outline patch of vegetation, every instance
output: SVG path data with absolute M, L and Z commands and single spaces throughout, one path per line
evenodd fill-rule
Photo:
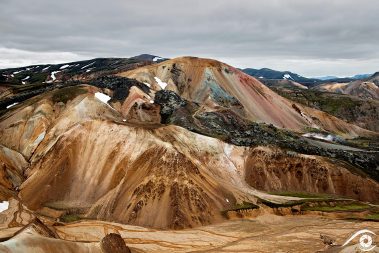
M 319 104 L 321 110 L 325 111 L 332 114 L 337 114 L 339 110 L 344 110 L 347 108 L 352 108 L 357 107 L 361 105 L 360 101 L 355 100 L 350 97 L 346 96 L 334 96 L 336 97 L 328 96 L 324 96 L 318 92 L 311 92 L 310 94 L 305 97 L 310 101 L 315 102 Z
M 271 87 L 270 88 L 282 96 L 290 100 L 328 113 L 332 115 L 354 124 L 358 124 L 360 126 L 369 130 L 378 131 L 376 126 L 379 119 L 378 115 L 379 108 L 379 104 L 377 100 L 365 100 L 361 98 L 343 94 L 326 92 L 310 89 L 306 90 L 302 89 L 290 89 Z
M 284 203 L 275 203 L 267 200 L 261 199 L 259 199 L 259 202 L 271 208 L 291 207 L 298 205 L 301 205 L 307 202 L 307 200 L 298 200 L 288 201 Z
M 249 210 L 258 209 L 259 207 L 259 206 L 249 202 L 245 202 L 244 200 L 244 202 L 237 204 L 234 206 L 228 209 L 221 211 L 222 215 L 226 216 L 227 212 L 232 211 Z
M 360 221 L 370 221 L 379 222 L 379 213 L 377 212 L 369 212 L 371 213 L 364 215 L 366 216 L 353 215 L 347 217 L 345 218 L 349 220 Z
M 78 96 L 87 92 L 85 89 L 78 87 L 66 87 L 55 91 L 53 94 L 52 99 L 54 103 L 63 102 L 63 103 L 67 103 L 68 101 L 73 99 Z
M 329 203 L 335 203 L 337 202 L 344 206 L 347 200 L 349 204 L 353 201 L 342 199 L 335 199 L 338 197 L 333 195 L 321 194 L 316 194 L 300 192 L 272 192 L 269 194 L 278 195 L 292 197 L 298 197 L 303 199 L 297 200 L 291 200 L 284 203 L 276 203 L 266 200 L 262 199 L 258 199 L 259 203 L 261 203 L 269 207 L 274 208 L 291 207 L 295 206 L 300 205 L 302 210 L 304 210 L 309 207 L 310 209 L 312 204 L 318 205 L 315 208 L 322 206 L 329 205 Z
M 277 92 L 281 95 L 289 99 L 300 103 L 309 106 L 316 108 L 334 115 L 338 114 L 339 111 L 360 106 L 363 102 L 361 100 L 352 98 L 352 97 L 340 94 L 336 94 L 330 93 L 314 90 L 302 90 L 298 89 L 293 91 L 289 91 L 289 92 L 279 88 L 271 88 Z
M 274 195 L 285 196 L 302 198 L 321 199 L 331 199 L 335 198 L 335 196 L 327 194 L 319 193 L 299 192 L 270 192 L 270 194 Z
M 61 216 L 60 219 L 63 222 L 68 223 L 77 221 L 81 219 L 81 217 L 79 215 L 75 214 L 65 214 Z
M 39 82 L 44 82 L 47 78 L 47 77 L 49 74 L 45 72 L 40 73 L 36 72 L 37 73 L 33 73 L 28 81 L 28 82 L 32 83 Z
M 347 145 L 358 148 L 365 149 L 373 151 L 379 151 L 379 138 L 377 137 L 369 137 L 371 138 L 364 137 L 360 137 L 354 139 L 346 140 L 346 145 Z
M 240 210 L 257 209 L 259 208 L 259 206 L 249 202 L 245 202 L 245 201 L 239 204 L 236 204 L 232 209 L 228 209 L 231 210 L 235 211 Z
M 14 91 L 19 93 L 20 92 L 33 90 L 38 89 L 42 87 L 48 86 L 49 84 L 38 82 L 37 83 L 27 84 L 9 85 Z
M 307 211 L 313 211 L 332 212 L 342 212 L 347 211 L 345 212 L 354 211 L 363 211 L 368 210 L 372 207 L 371 206 L 363 203 L 359 203 L 355 202 L 357 203 L 352 203 L 344 205 L 344 204 L 337 205 L 333 206 L 315 206 L 311 207 L 311 206 L 302 207 L 302 210 Z
M 373 221 L 379 221 L 379 213 L 374 213 L 367 215 L 365 218 L 365 219 Z

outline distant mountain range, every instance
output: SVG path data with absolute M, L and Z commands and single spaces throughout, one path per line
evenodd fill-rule
M 304 77 L 298 74 L 288 71 L 279 71 L 267 68 L 257 69 L 250 68 L 246 68 L 241 70 L 243 71 L 243 72 L 251 76 L 255 77 L 259 79 L 285 79 L 294 81 L 303 84 L 307 86 L 313 86 L 320 82 L 320 80 L 318 79 Z
M 326 76 L 314 77 L 315 79 L 324 80 L 343 79 L 341 78 L 344 78 L 357 80 L 360 79 L 364 79 L 369 77 L 373 75 L 372 73 L 370 74 L 359 74 L 349 77 L 344 77 L 330 76 Z
M 315 77 L 311 78 L 302 76 L 298 74 L 288 71 L 280 71 L 267 68 L 256 69 L 252 68 L 246 68 L 241 71 L 249 75 L 259 79 L 277 80 L 280 79 L 294 81 L 307 86 L 311 87 L 327 82 L 350 82 L 356 80 L 368 78 L 373 74 L 358 74 L 351 77 L 347 77 L 327 76 Z

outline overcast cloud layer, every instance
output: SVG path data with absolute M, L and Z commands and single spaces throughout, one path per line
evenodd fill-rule
M 379 0 L 318 0 L 314 1 L 302 0 L 201 0 L 148 0 L 131 1 L 125 0 L 109 0 L 105 1 L 75 0 L 54 1 L 50 0 L 0 0 L 0 68 L 20 66 L 41 63 L 53 63 L 100 57 L 126 57 L 146 53 L 168 57 L 188 55 L 215 58 L 237 67 L 270 68 L 282 70 L 290 70 L 307 76 L 332 75 L 346 76 L 358 73 L 372 73 L 379 70 Z

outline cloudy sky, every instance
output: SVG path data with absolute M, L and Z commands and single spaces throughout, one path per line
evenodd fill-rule
M 379 71 L 379 1 L 375 0 L 222 0 L 110 0 L 103 1 L 78 0 L 0 0 L 0 68 L 20 66 L 31 64 L 64 62 L 97 57 L 126 57 L 147 53 L 171 58 L 186 55 L 215 58 L 237 67 L 270 68 L 282 70 L 290 70 L 306 76 L 332 75 L 346 76 L 358 73 L 370 73 Z

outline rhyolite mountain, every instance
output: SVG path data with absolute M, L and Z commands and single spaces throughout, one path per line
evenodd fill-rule
M 321 84 L 316 85 L 312 87 L 308 87 L 292 80 L 284 79 L 258 79 L 265 85 L 281 95 L 293 101 L 328 113 L 346 121 L 370 130 L 379 132 L 379 89 L 377 85 L 379 84 L 378 74 L 374 74 L 367 78 L 345 82 L 339 81 L 347 81 L 342 79 L 334 80 L 328 80 Z
M 100 59 L 53 65 L 43 65 L 1 70 L 0 91 L 0 201 L 8 201 L 8 209 L 0 213 L 2 240 L 0 250 L 17 252 L 31 245 L 38 245 L 42 252 L 57 252 L 62 249 L 71 252 L 103 252 L 110 245 L 124 246 L 117 236 L 104 237 L 101 241 L 93 239 L 99 237 L 97 228 L 121 235 L 129 243 L 134 244 L 136 252 L 149 252 L 139 241 L 126 239 L 126 233 L 133 231 L 147 232 L 147 228 L 162 229 L 184 229 L 219 223 L 246 213 L 257 216 L 269 213 L 281 214 L 306 214 L 317 207 L 358 206 L 363 208 L 354 213 L 363 219 L 379 211 L 373 204 L 379 201 L 379 155 L 377 148 L 378 133 L 315 108 L 280 95 L 256 79 L 229 65 L 215 60 L 190 57 L 162 59 L 144 55 L 140 57 Z M 351 217 L 352 213 L 346 212 L 343 217 Z M 318 199 L 308 197 L 318 193 Z
M 372 99 L 379 100 L 379 77 L 378 72 L 368 77 L 348 82 L 338 82 L 331 80 L 323 84 L 313 87 L 318 90 L 350 95 L 359 97 L 365 99 Z

